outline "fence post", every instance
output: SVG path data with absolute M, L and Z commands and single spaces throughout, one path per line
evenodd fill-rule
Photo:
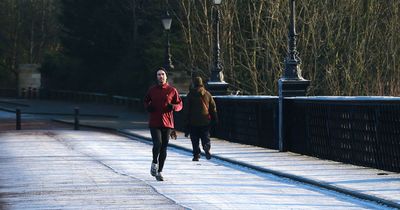
M 79 108 L 77 107 L 75 107 L 74 112 L 74 130 L 79 130 Z
M 16 130 L 21 130 L 21 113 L 20 109 L 17 108 L 16 111 Z

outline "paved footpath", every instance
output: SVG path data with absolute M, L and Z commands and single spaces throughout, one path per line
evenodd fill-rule
M 357 197 L 379 202 L 395 208 L 400 208 L 400 174 L 386 171 L 340 163 L 297 154 L 288 152 L 279 152 L 274 150 L 234 143 L 219 139 L 212 139 L 212 152 L 214 159 L 226 160 L 232 163 L 239 164 L 258 171 L 267 172 L 281 176 L 346 193 Z M 38 112 L 50 114 L 55 113 L 68 112 L 76 106 L 80 107 L 82 116 L 80 123 L 84 125 L 99 127 L 116 130 L 124 134 L 131 136 L 137 136 L 145 139 L 149 139 L 150 135 L 146 125 L 146 115 L 121 107 L 100 105 L 96 104 L 77 104 L 61 102 L 43 101 L 23 101 L 7 100 L 5 104 L 0 102 L 4 109 L 14 110 L 17 103 L 28 105 L 26 106 L 19 106 L 23 111 L 33 113 Z M 191 147 L 190 140 L 184 137 L 182 133 L 178 133 L 178 139 L 169 141 L 171 146 L 183 149 L 189 151 Z M 68 122 L 72 123 L 72 116 L 60 115 L 54 118 L 60 121 Z M 95 117 L 95 113 L 103 115 L 102 117 Z M 201 159 L 201 162 L 206 160 Z
M 12 210 L 17 209 L 127 209 L 184 209 L 186 208 L 159 193 L 150 185 L 135 177 L 113 169 L 111 162 L 117 163 L 120 158 L 125 158 L 122 162 L 133 162 L 132 159 L 141 157 L 132 150 L 129 158 L 124 157 L 123 151 L 119 150 L 118 156 L 111 153 L 113 147 L 125 146 L 126 142 L 120 137 L 102 133 L 84 131 L 80 132 L 61 130 L 29 130 L 27 131 L 8 131 L 0 134 L 0 209 Z M 90 147 L 93 145 L 98 147 Z

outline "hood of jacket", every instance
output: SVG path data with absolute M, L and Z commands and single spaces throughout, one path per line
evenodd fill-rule
M 190 93 L 194 96 L 201 96 L 205 95 L 206 90 L 205 89 L 204 87 L 200 87 L 196 88 L 192 88 L 190 89 Z

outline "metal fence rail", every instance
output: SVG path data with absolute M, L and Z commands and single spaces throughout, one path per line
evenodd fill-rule
M 284 140 L 288 151 L 346 163 L 382 169 L 390 171 L 400 172 L 400 98 L 392 97 L 292 97 L 285 98 L 284 125 Z M 213 130 L 213 136 L 235 142 L 260 146 L 274 149 L 278 149 L 278 97 L 273 97 L 215 96 L 220 122 Z M 182 118 L 182 113 L 176 113 L 176 125 L 178 129 L 183 129 Z
M 16 89 L 14 88 L 0 88 L 0 96 L 3 97 L 14 97 L 16 94 Z
M 219 123 L 212 130 L 211 134 L 215 137 L 228 140 L 234 142 L 270 148 L 277 149 L 278 145 L 277 134 L 278 124 L 277 107 L 278 97 L 272 96 L 215 96 L 219 119 Z M 175 119 L 177 129 L 183 130 L 183 112 L 175 113 Z M 184 95 L 182 98 L 185 99 Z
M 289 150 L 295 152 L 326 159 L 370 167 L 399 172 L 400 170 L 400 100 L 396 99 L 388 100 L 383 100 L 376 97 L 365 100 L 362 98 L 352 100 L 348 100 L 344 97 L 333 100 L 315 100 L 315 98 L 290 99 L 287 109 L 289 109 L 287 130 Z

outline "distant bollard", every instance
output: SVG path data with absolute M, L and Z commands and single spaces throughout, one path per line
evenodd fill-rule
M 20 109 L 16 109 L 16 130 L 21 130 L 21 113 Z
M 75 115 L 74 126 L 74 130 L 79 130 L 79 108 L 75 108 L 75 112 L 74 117 Z

